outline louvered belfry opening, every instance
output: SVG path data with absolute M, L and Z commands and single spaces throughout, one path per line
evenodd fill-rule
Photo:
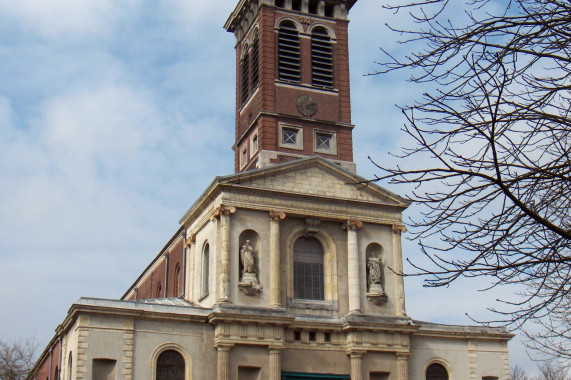
M 278 38 L 279 55 L 278 59 L 279 77 L 280 80 L 299 83 L 300 81 L 300 52 L 299 33 L 294 23 L 290 21 L 285 21 L 280 24 Z
M 243 48 L 246 50 L 241 61 L 241 101 L 243 105 L 248 98 L 250 93 L 250 77 L 249 79 L 250 67 L 249 55 L 248 51 L 249 49 L 247 45 Z
M 254 92 L 259 83 L 259 43 L 258 32 L 256 29 L 252 43 L 251 52 L 251 63 L 250 61 L 251 67 L 251 92 Z
M 331 39 L 327 30 L 322 27 L 317 27 L 312 32 L 311 47 L 312 45 L 312 85 L 321 87 L 333 88 L 333 53 Z

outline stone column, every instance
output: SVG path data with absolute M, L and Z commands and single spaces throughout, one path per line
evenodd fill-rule
M 408 380 L 408 358 L 410 354 L 397 353 L 397 380 Z
M 362 363 L 363 355 L 366 353 L 363 351 L 351 351 L 349 352 L 351 363 L 351 380 L 363 380 L 363 374 Z
M 358 228 L 362 227 L 362 222 L 350 220 L 343 224 L 348 233 L 347 240 L 348 269 L 349 303 L 349 312 L 360 313 L 361 309 L 361 286 L 359 260 L 358 240 L 357 231 Z
M 230 233 L 230 215 L 236 212 L 236 207 L 230 207 L 221 205 L 214 212 L 213 218 L 220 217 L 219 234 L 220 252 L 219 289 L 218 302 L 230 302 L 230 259 L 231 255 L 230 248 L 231 250 Z
M 406 232 L 406 227 L 403 225 L 393 225 L 393 266 L 395 269 L 396 275 L 394 276 L 395 280 L 396 315 L 401 317 L 406 316 L 406 310 L 404 290 L 404 276 L 398 275 L 403 273 L 402 243 L 401 238 L 402 232 Z
M 227 345 L 216 345 L 217 351 L 217 380 L 230 380 L 230 370 L 229 361 L 230 351 L 233 346 Z
M 285 213 L 281 212 L 274 212 L 270 211 L 269 215 L 270 219 L 270 306 L 272 308 L 277 308 L 281 307 L 280 292 L 281 281 L 280 248 L 280 239 L 279 222 L 285 218 Z
M 184 249 L 184 261 L 183 286 L 184 298 L 189 301 L 194 301 L 194 291 L 193 280 L 195 276 L 194 269 L 194 257 L 193 252 L 195 245 L 196 239 L 196 235 L 185 232 Z
M 269 380 L 281 380 L 281 347 L 269 347 Z

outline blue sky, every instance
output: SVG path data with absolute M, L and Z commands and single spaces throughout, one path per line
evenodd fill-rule
M 0 0 L 0 260 L 0 339 L 34 338 L 45 345 L 73 302 L 83 297 L 119 298 L 178 227 L 180 217 L 215 176 L 233 172 L 234 100 L 234 36 L 221 28 L 237 0 L 200 1 L 194 0 Z M 404 120 L 393 104 L 410 102 L 422 91 L 408 84 L 402 73 L 383 77 L 364 75 L 375 71 L 375 61 L 381 60 L 379 46 L 397 50 L 396 35 L 388 33 L 384 19 L 401 25 L 408 22 L 406 15 L 393 15 L 383 10 L 377 0 L 360 0 L 350 14 L 350 54 L 355 156 L 359 174 L 369 178 L 376 172 L 367 155 L 383 163 L 393 160 L 386 152 L 396 152 L 405 138 L 399 131 Z M 448 289 L 423 289 L 420 279 L 407 279 L 407 309 L 412 318 L 449 323 L 472 323 L 464 314 L 483 319 L 490 315 L 484 309 L 500 296 L 510 297 L 510 289 L 486 293 L 476 292 L 481 283 L 465 280 Z M 533 368 L 517 339 L 511 346 L 511 363 Z M 404 253 L 413 258 L 421 254 L 414 242 L 405 242 Z M 389 187 L 391 191 L 402 192 L 407 188 Z

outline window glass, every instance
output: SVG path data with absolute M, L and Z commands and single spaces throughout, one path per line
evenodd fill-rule
M 426 380 L 447 380 L 449 379 L 447 371 L 443 365 L 436 363 L 430 365 L 427 369 L 426 374 Z
M 157 359 L 156 380 L 184 380 L 185 364 L 184 360 L 181 354 L 173 350 L 169 350 L 160 354 L 159 358 Z
M 332 136 L 329 134 L 320 133 L 316 133 L 316 149 L 325 150 L 329 150 L 331 146 L 331 140 Z
M 207 242 L 204 248 L 203 252 L 202 273 L 202 287 L 201 296 L 206 296 L 209 292 L 209 245 Z
M 297 129 L 283 128 L 282 131 L 282 142 L 283 144 L 287 144 L 296 145 L 297 143 L 297 139 L 298 131 Z
M 324 300 L 324 253 L 322 245 L 317 239 L 301 237 L 294 243 L 294 297 L 298 299 Z

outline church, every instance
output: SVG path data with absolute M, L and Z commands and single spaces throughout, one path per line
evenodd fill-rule
M 513 337 L 505 329 L 437 324 L 415 320 L 406 313 L 402 266 L 401 236 L 406 230 L 401 217 L 409 201 L 358 176 L 353 158 L 348 46 L 348 14 L 358 0 L 240 0 L 223 27 L 236 36 L 236 77 L 235 174 L 218 176 L 180 218 L 180 227 L 119 300 L 83 298 L 73 305 L 27 379 L 33 380 L 483 380 L 509 380 L 508 341 Z

